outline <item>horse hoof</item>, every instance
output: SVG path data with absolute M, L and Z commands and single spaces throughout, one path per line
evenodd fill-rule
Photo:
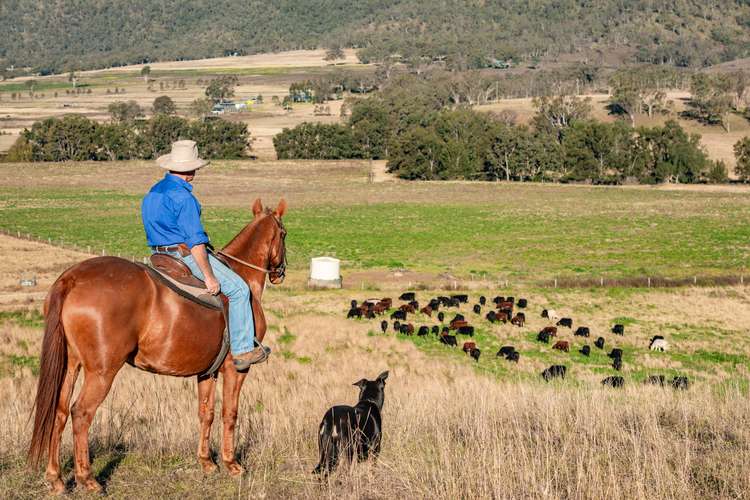
M 57 479 L 50 480 L 48 485 L 50 490 L 50 494 L 56 496 L 64 494 L 66 489 L 64 482 L 59 478 L 55 478 Z
M 230 476 L 236 477 L 241 475 L 245 472 L 244 468 L 238 463 L 236 462 L 232 462 L 230 463 L 225 463 L 225 465 L 227 469 Z
M 216 464 L 210 459 L 209 458 L 203 459 L 205 458 L 200 458 L 199 460 L 204 473 L 207 474 L 215 473 L 218 468 Z
M 101 485 L 94 479 L 90 478 L 83 481 L 83 485 L 85 489 L 89 492 L 94 493 L 102 493 L 103 489 Z

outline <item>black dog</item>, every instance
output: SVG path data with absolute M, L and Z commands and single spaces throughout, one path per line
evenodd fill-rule
M 388 371 L 384 371 L 373 381 L 362 379 L 354 384 L 360 388 L 359 402 L 354 407 L 342 405 L 332 407 L 325 414 L 319 428 L 319 438 L 320 460 L 313 472 L 317 474 L 322 473 L 326 474 L 333 470 L 337 465 L 340 453 L 345 453 L 350 460 L 354 460 L 355 452 L 358 460 L 366 460 L 370 454 L 377 455 L 380 451 L 382 432 L 381 413 L 384 401 L 384 393 L 385 381 L 388 376 Z

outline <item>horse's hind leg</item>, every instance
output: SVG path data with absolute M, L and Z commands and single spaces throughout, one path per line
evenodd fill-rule
M 53 428 L 48 451 L 48 462 L 45 477 L 49 484 L 51 489 L 54 494 L 62 494 L 65 490 L 65 485 L 61 478 L 60 461 L 60 450 L 61 436 L 66 424 L 68 416 L 70 412 L 70 402 L 76 381 L 80 368 L 80 361 L 70 352 L 68 352 L 68 357 L 66 373 L 60 392 L 56 413 L 55 423 Z
M 114 378 L 119 368 L 106 372 L 87 371 L 84 365 L 84 382 L 80 393 L 71 411 L 73 423 L 75 468 L 75 474 L 76 482 L 90 491 L 101 491 L 101 487 L 91 474 L 88 440 L 88 432 L 97 408 L 107 396 Z
M 240 391 L 246 376 L 247 372 L 243 373 L 237 372 L 233 366 L 232 361 L 229 356 L 224 364 L 223 375 L 223 393 L 222 416 L 223 425 L 222 448 L 222 460 L 230 474 L 234 476 L 242 474 L 244 471 L 243 467 L 238 463 L 235 456 L 234 433 L 237 417 Z
M 205 473 L 214 472 L 217 468 L 210 455 L 210 433 L 212 424 L 214 419 L 215 405 L 215 377 L 198 378 L 199 415 L 200 425 L 200 438 L 198 450 L 198 459 Z

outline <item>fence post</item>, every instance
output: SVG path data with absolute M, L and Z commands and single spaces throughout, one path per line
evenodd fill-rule
M 694 285 L 697 285 L 697 276 L 694 276 Z
M 602 276 L 600 279 L 600 286 L 603 287 L 604 285 L 604 280 Z
M 742 274 L 740 277 L 740 284 L 744 284 L 744 277 Z
M 558 282 L 557 278 L 554 278 L 554 288 L 557 288 L 558 284 Z
M 651 278 L 649 277 L 647 278 L 648 288 L 652 287 L 651 286 Z
M 91 247 L 89 244 L 87 247 L 87 253 L 90 254 L 91 254 Z

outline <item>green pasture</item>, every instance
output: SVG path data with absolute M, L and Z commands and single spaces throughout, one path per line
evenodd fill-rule
M 576 190 L 568 189 L 564 199 L 541 203 L 522 198 L 494 203 L 469 203 L 463 199 L 455 202 L 435 203 L 385 201 L 381 203 L 301 206 L 289 211 L 285 221 L 289 232 L 288 247 L 291 270 L 305 272 L 310 257 L 330 254 L 341 259 L 345 269 L 405 269 L 430 272 L 449 272 L 462 276 L 474 275 L 531 282 L 556 277 L 609 277 L 656 276 L 681 277 L 745 273 L 750 245 L 750 212 L 745 204 L 715 196 L 688 200 L 698 194 L 682 193 L 672 209 L 663 193 L 645 210 L 637 208 L 653 195 L 641 190 L 625 190 L 599 191 L 602 203 L 589 199 L 587 190 L 579 190 L 582 199 L 575 200 Z M 95 252 L 141 257 L 148 254 L 138 212 L 141 196 L 114 191 L 76 189 L 0 188 L 0 228 L 90 248 Z M 212 205 L 204 208 L 204 224 L 217 247 L 227 242 L 251 218 L 248 210 Z M 556 204 L 580 205 L 580 209 L 556 208 Z M 611 197 L 620 199 L 613 209 Z

